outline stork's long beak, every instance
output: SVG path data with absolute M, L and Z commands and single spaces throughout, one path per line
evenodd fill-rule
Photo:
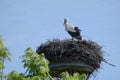
M 63 27 L 65 25 L 66 21 L 66 19 L 64 19 Z

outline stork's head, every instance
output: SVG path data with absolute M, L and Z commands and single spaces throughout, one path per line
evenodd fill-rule
M 64 24 L 66 24 L 68 20 L 69 19 L 64 19 Z

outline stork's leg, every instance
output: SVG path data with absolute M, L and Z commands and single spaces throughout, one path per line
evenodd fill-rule
M 74 40 L 73 36 L 72 38 L 72 42 Z

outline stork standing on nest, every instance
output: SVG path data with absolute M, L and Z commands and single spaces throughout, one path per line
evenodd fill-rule
M 64 23 L 65 29 L 72 37 L 72 41 L 74 37 L 75 39 L 79 40 L 83 40 L 82 39 L 80 32 L 81 30 L 77 27 L 70 24 L 69 24 L 67 19 L 64 19 Z

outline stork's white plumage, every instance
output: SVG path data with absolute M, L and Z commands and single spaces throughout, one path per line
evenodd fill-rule
M 69 24 L 67 19 L 64 19 L 64 23 L 65 29 L 72 37 L 72 39 L 75 38 L 79 40 L 81 40 L 82 39 L 80 33 L 81 30 L 77 27 L 73 26 L 74 25 Z

